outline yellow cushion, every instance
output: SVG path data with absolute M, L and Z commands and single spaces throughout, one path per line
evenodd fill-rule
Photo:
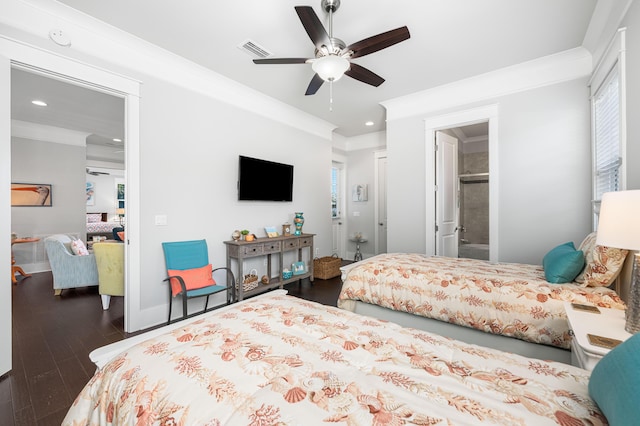
M 215 285 L 215 281 L 212 277 L 212 264 L 207 265 L 199 268 L 184 270 L 168 270 L 169 276 L 180 276 L 183 280 L 188 291 L 198 289 L 204 287 Z M 170 279 L 173 297 L 179 294 L 182 290 L 178 280 L 174 278 Z
M 124 296 L 124 244 L 113 242 L 93 243 L 93 249 L 96 261 L 98 271 L 99 291 L 100 294 L 116 296 Z

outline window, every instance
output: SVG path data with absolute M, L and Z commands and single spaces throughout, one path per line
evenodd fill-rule
M 624 93 L 626 93 L 625 72 L 626 67 L 625 28 L 621 28 L 616 33 L 609 46 L 603 54 L 593 73 L 590 81 L 592 113 L 592 146 L 593 198 L 594 228 L 596 230 L 602 195 L 607 192 L 625 190 L 625 169 L 626 135 L 624 131 L 626 127 L 626 109 Z
M 340 196 L 341 167 L 340 169 L 335 163 L 331 170 L 331 214 L 333 219 L 336 219 L 340 217 L 341 210 L 340 201 L 341 197 Z
M 603 83 L 597 91 L 593 100 L 594 140 L 594 200 L 598 204 L 605 192 L 616 191 L 620 190 L 622 157 L 621 152 L 620 129 L 620 110 L 619 75 L 617 65 L 611 71 Z

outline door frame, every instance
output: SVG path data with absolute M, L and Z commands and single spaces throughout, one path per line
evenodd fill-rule
M 379 180 L 379 169 L 378 165 L 380 159 L 387 158 L 387 150 L 382 150 L 380 151 L 375 151 L 374 154 L 374 221 L 374 245 L 375 255 L 380 254 L 380 249 L 379 245 L 380 237 L 380 231 L 379 202 L 380 195 Z M 387 229 L 387 226 L 384 227 Z
M 436 202 L 435 187 L 436 183 L 434 166 L 436 161 L 435 142 L 436 131 L 484 122 L 488 122 L 489 154 L 489 174 L 491 178 L 489 182 L 489 218 L 490 234 L 489 238 L 490 250 L 490 262 L 497 262 L 499 258 L 499 191 L 498 124 L 498 114 L 499 110 L 497 104 L 492 104 L 481 107 L 458 111 L 425 119 L 425 181 L 426 185 L 425 208 L 425 240 L 426 254 L 435 255 L 435 217 Z
M 346 200 L 345 196 L 346 186 L 346 162 L 342 159 L 338 159 L 333 157 L 331 167 L 339 169 L 339 181 L 337 182 L 339 199 L 338 201 L 339 215 L 336 219 L 332 217 L 332 229 L 336 222 L 338 222 L 339 230 L 336 236 L 337 241 L 332 241 L 332 245 L 337 245 L 337 256 L 341 258 L 346 258 L 346 231 Z
M 8 67 L 8 73 L 14 67 L 33 72 L 73 84 L 124 98 L 125 104 L 125 175 L 128 195 L 126 224 L 128 232 L 125 248 L 125 271 L 124 330 L 128 332 L 140 329 L 139 309 L 140 303 L 140 192 L 139 159 L 140 81 L 97 67 L 87 63 L 22 42 L 11 39 L 0 35 L 0 56 L 7 58 L 8 62 L 2 61 L 3 68 Z M 5 123 L 6 129 L 11 128 L 11 110 L 0 110 L 0 122 Z M 0 145 L 8 147 L 9 153 L 11 144 L 11 132 L 8 130 L 0 135 Z M 9 168 L 8 174 L 0 174 L 0 185 L 10 188 L 11 173 Z M 10 195 L 8 190 L 0 192 L 0 204 L 10 206 Z M 0 86 L 4 93 L 10 93 L 11 83 L 10 78 L 0 80 Z M 0 238 L 10 241 L 8 226 L 0 229 Z M 10 252 L 10 246 L 8 250 L 0 250 L 1 257 L 5 258 L 7 265 Z M 6 324 L 1 320 L 0 329 L 4 330 Z M 9 358 L 12 346 L 8 345 Z M 12 328 L 10 315 L 8 327 Z M 0 353 L 1 361 L 5 353 Z

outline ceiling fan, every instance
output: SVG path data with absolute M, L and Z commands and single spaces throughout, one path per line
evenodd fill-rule
M 325 81 L 330 82 L 336 81 L 341 78 L 343 74 L 360 81 L 376 87 L 385 81 L 382 77 L 350 60 L 367 55 L 391 46 L 410 38 L 410 33 L 406 26 L 385 32 L 359 41 L 348 46 L 340 39 L 333 37 L 333 13 L 337 11 L 340 5 L 340 0 L 321 0 L 321 8 L 329 14 L 329 32 L 326 31 L 312 7 L 308 6 L 295 6 L 296 11 L 303 26 L 315 46 L 315 58 L 278 58 L 254 59 L 253 62 L 257 64 L 303 64 L 310 63 L 315 73 L 304 95 L 314 95 Z

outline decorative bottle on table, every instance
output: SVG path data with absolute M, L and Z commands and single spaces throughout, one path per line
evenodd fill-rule
M 296 227 L 294 234 L 298 236 L 302 234 L 302 227 L 304 223 L 304 221 L 303 212 L 296 212 L 295 214 L 294 223 L 295 229 Z

